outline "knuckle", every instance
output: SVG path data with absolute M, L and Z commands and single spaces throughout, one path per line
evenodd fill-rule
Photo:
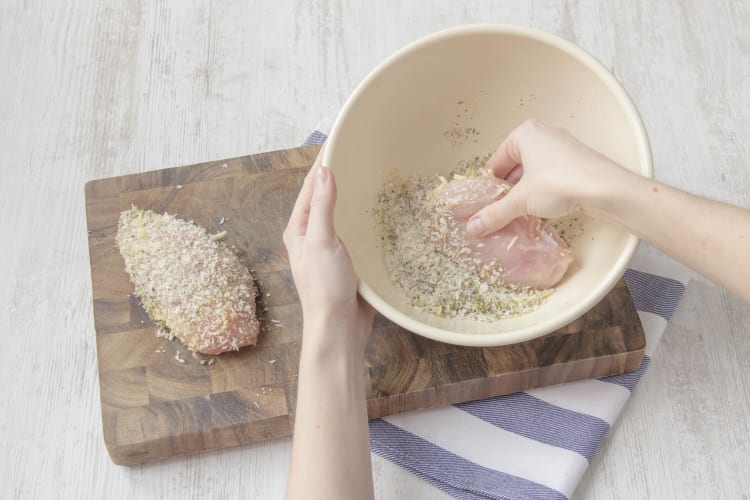
M 329 203 L 327 196 L 319 193 L 315 193 L 311 199 L 310 206 L 311 212 L 314 208 L 315 210 L 322 209 L 326 209 Z
M 492 205 L 478 213 L 478 217 L 482 222 L 485 228 L 488 229 L 494 228 L 502 219 L 502 212 L 496 206 Z
M 288 249 L 290 245 L 291 240 L 291 236 L 288 229 L 283 232 L 282 236 L 282 240 L 286 248 Z
M 526 134 L 531 133 L 541 128 L 541 122 L 534 118 L 528 118 L 523 122 L 519 128 L 519 133 Z

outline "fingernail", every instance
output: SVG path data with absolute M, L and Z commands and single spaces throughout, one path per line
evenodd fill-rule
M 328 175 L 328 170 L 327 168 L 323 166 L 319 166 L 318 171 L 318 180 L 320 183 L 324 183 L 327 181 Z
M 479 236 L 485 231 L 485 227 L 482 221 L 478 216 L 473 216 L 469 221 L 467 225 L 467 233 L 474 236 Z

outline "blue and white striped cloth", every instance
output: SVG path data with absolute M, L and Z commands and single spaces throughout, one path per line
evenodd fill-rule
M 645 255 L 639 251 L 624 274 L 647 338 L 646 356 L 638 370 L 626 374 L 547 387 L 439 408 L 384 417 L 370 422 L 370 443 L 373 452 L 397 464 L 457 498 L 464 499 L 566 499 L 572 495 L 579 481 L 645 370 L 656 347 L 683 293 L 690 275 L 687 269 L 671 260 Z M 317 130 L 306 140 L 305 145 L 322 143 L 327 135 Z

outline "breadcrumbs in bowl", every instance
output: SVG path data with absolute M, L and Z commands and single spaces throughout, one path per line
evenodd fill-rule
M 592 219 L 582 221 L 569 241 L 575 259 L 554 291 L 529 313 L 495 319 L 440 315 L 413 305 L 391 276 L 376 219 L 377 204 L 389 171 L 402 177 L 446 175 L 467 161 L 493 152 L 508 132 L 530 117 L 567 129 L 576 137 L 635 172 L 648 176 L 652 173 L 650 150 L 642 121 L 625 91 L 600 63 L 568 41 L 528 28 L 499 25 L 476 25 L 452 29 L 426 37 L 398 51 L 372 71 L 355 90 L 343 108 L 330 135 L 323 162 L 336 174 L 338 193 L 335 220 L 338 233 L 348 247 L 359 279 L 360 294 L 383 315 L 414 333 L 446 343 L 474 346 L 504 345 L 529 340 L 551 332 L 578 318 L 601 300 L 619 280 L 635 250 L 638 238 L 616 226 Z M 564 234 L 566 221 L 557 221 L 559 231 Z

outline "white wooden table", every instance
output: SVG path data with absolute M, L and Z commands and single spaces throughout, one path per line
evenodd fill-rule
M 463 23 L 500 22 L 533 26 L 566 37 L 599 58 L 629 90 L 644 118 L 652 142 L 657 178 L 678 187 L 748 207 L 750 196 L 750 2 L 730 1 L 589 2 L 507 1 L 362 2 L 358 1 L 101 2 L 93 0 L 28 2 L 5 0 L 0 5 L 0 320 L 3 348 L 0 354 L 0 441 L 4 456 L 0 470 L 0 498 L 280 498 L 284 491 L 291 445 L 287 439 L 132 468 L 113 466 L 102 441 L 83 193 L 86 180 L 229 157 L 298 145 L 322 117 L 334 117 L 347 95 L 371 68 L 400 46 L 430 32 Z M 750 306 L 700 278 L 692 280 L 648 371 L 577 490 L 578 498 L 746 498 L 750 487 L 750 382 Z M 380 498 L 442 498 L 444 493 L 384 460 L 374 456 L 375 491 Z

